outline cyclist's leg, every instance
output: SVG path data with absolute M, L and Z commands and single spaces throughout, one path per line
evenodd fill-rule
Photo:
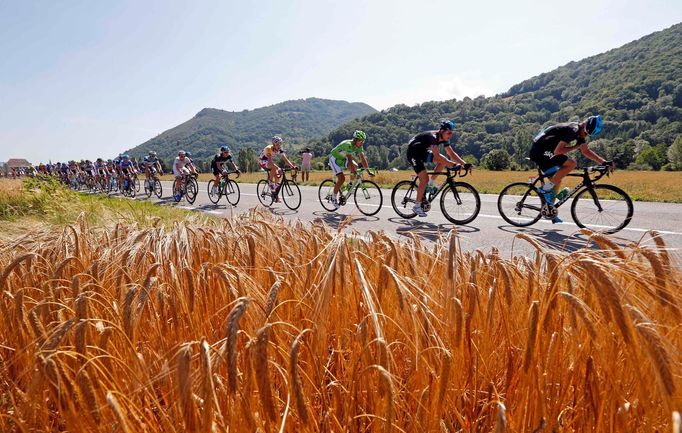
M 412 147 L 408 147 L 407 156 L 408 163 L 409 163 L 419 178 L 417 189 L 417 195 L 416 200 L 418 205 L 420 205 L 424 197 L 425 191 L 429 180 L 429 176 L 424 165 L 428 157 L 428 152 L 425 150 L 420 150 Z
M 268 180 L 269 180 L 271 184 L 276 186 L 277 182 L 276 180 L 279 169 L 275 163 L 271 160 L 270 160 L 267 165 L 268 169 L 269 169 Z
M 330 156 L 328 161 L 331 168 L 334 174 L 337 177 L 333 193 L 335 198 L 339 192 L 341 187 L 345 181 L 345 176 L 342 168 L 338 165 L 334 156 Z
M 559 155 L 554 157 L 549 161 L 553 161 L 553 166 L 557 166 L 560 167 L 555 174 L 550 177 L 550 181 L 554 184 L 553 188 L 555 193 L 559 192 L 562 180 L 566 175 L 576 168 L 577 164 L 575 160 L 569 158 L 565 155 Z

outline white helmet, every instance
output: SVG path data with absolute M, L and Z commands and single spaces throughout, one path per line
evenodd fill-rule
M 273 136 L 272 139 L 272 143 L 275 144 L 282 145 L 283 143 L 283 141 L 281 137 L 277 136 Z

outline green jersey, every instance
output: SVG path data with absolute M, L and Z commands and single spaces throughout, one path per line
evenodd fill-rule
M 337 164 L 341 167 L 344 167 L 347 155 L 352 155 L 356 160 L 359 156 L 364 150 L 363 146 L 356 146 L 353 144 L 351 139 L 340 142 L 336 147 L 332 148 L 331 154 L 335 159 Z

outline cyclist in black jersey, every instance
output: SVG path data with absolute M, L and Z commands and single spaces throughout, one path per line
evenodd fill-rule
M 237 167 L 234 163 L 229 147 L 227 145 L 223 145 L 220 149 L 220 153 L 216 154 L 211 161 L 211 168 L 212 172 L 215 177 L 215 181 L 216 185 L 220 183 L 220 176 L 223 171 L 227 169 L 226 166 L 228 167 L 232 166 L 235 171 L 239 171 Z
M 452 166 L 456 164 L 465 164 L 465 162 L 450 146 L 449 139 L 453 136 L 455 125 L 454 121 L 442 121 L 439 130 L 422 132 L 411 139 L 408 145 L 407 156 L 408 163 L 412 166 L 419 179 L 416 201 L 413 209 L 416 214 L 421 217 L 427 216 L 421 205 L 427 186 L 433 186 L 433 179 L 436 175 L 430 180 L 424 164 L 427 162 L 436 162 L 435 171 L 442 171 L 445 166 Z M 446 152 L 452 160 L 441 154 L 438 145 L 444 144 Z
M 578 165 L 575 160 L 568 158 L 567 153 L 578 148 L 588 158 L 602 165 L 613 165 L 611 161 L 607 161 L 589 148 L 586 139 L 588 135 L 593 138 L 602 130 L 603 124 L 602 117 L 598 115 L 589 117 L 581 122 L 562 123 L 546 128 L 536 136 L 533 140 L 530 152 L 530 159 L 537 164 L 542 172 L 546 175 L 550 175 L 549 180 L 540 191 L 545 197 L 548 204 L 553 204 L 556 197 L 562 199 L 567 190 L 559 192 L 562 179 Z M 576 145 L 570 145 L 571 141 L 576 141 Z

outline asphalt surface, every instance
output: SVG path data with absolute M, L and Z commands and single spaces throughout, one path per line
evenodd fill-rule
M 427 242 L 433 242 L 441 235 L 446 234 L 454 228 L 460 236 L 461 249 L 472 251 L 478 249 L 488 252 L 495 246 L 505 257 L 513 254 L 528 254 L 534 251 L 526 242 L 515 237 L 519 233 L 526 233 L 548 248 L 566 251 L 573 251 L 590 245 L 588 239 L 572 221 L 569 206 L 562 206 L 559 214 L 565 222 L 557 225 L 542 219 L 530 227 L 520 228 L 511 225 L 502 219 L 497 209 L 497 195 L 481 194 L 481 211 L 474 221 L 467 225 L 455 226 L 444 217 L 437 202 L 425 218 L 404 219 L 396 214 L 390 203 L 390 190 L 382 189 L 383 203 L 380 211 L 375 216 L 366 216 L 360 213 L 352 201 L 334 212 L 324 211 L 318 199 L 318 187 L 300 186 L 303 204 L 295 211 L 287 208 L 284 203 L 275 203 L 267 209 L 257 200 L 255 184 L 240 184 L 240 200 L 236 206 L 231 206 L 223 196 L 217 205 L 209 202 L 206 182 L 199 182 L 199 193 L 194 204 L 190 205 L 183 199 L 176 204 L 170 196 L 171 182 L 163 181 L 163 199 L 146 199 L 160 204 L 190 209 L 228 218 L 248 213 L 251 208 L 257 207 L 289 221 L 324 222 L 334 231 L 343 223 L 343 231 L 363 236 L 369 231 L 383 231 L 397 239 L 406 239 L 415 235 Z M 622 246 L 636 241 L 648 245 L 654 245 L 648 232 L 653 229 L 662 234 L 670 250 L 677 251 L 682 247 L 682 204 L 643 202 L 634 202 L 634 217 L 626 228 L 610 237 Z M 144 195 L 141 190 L 136 199 L 143 199 Z

